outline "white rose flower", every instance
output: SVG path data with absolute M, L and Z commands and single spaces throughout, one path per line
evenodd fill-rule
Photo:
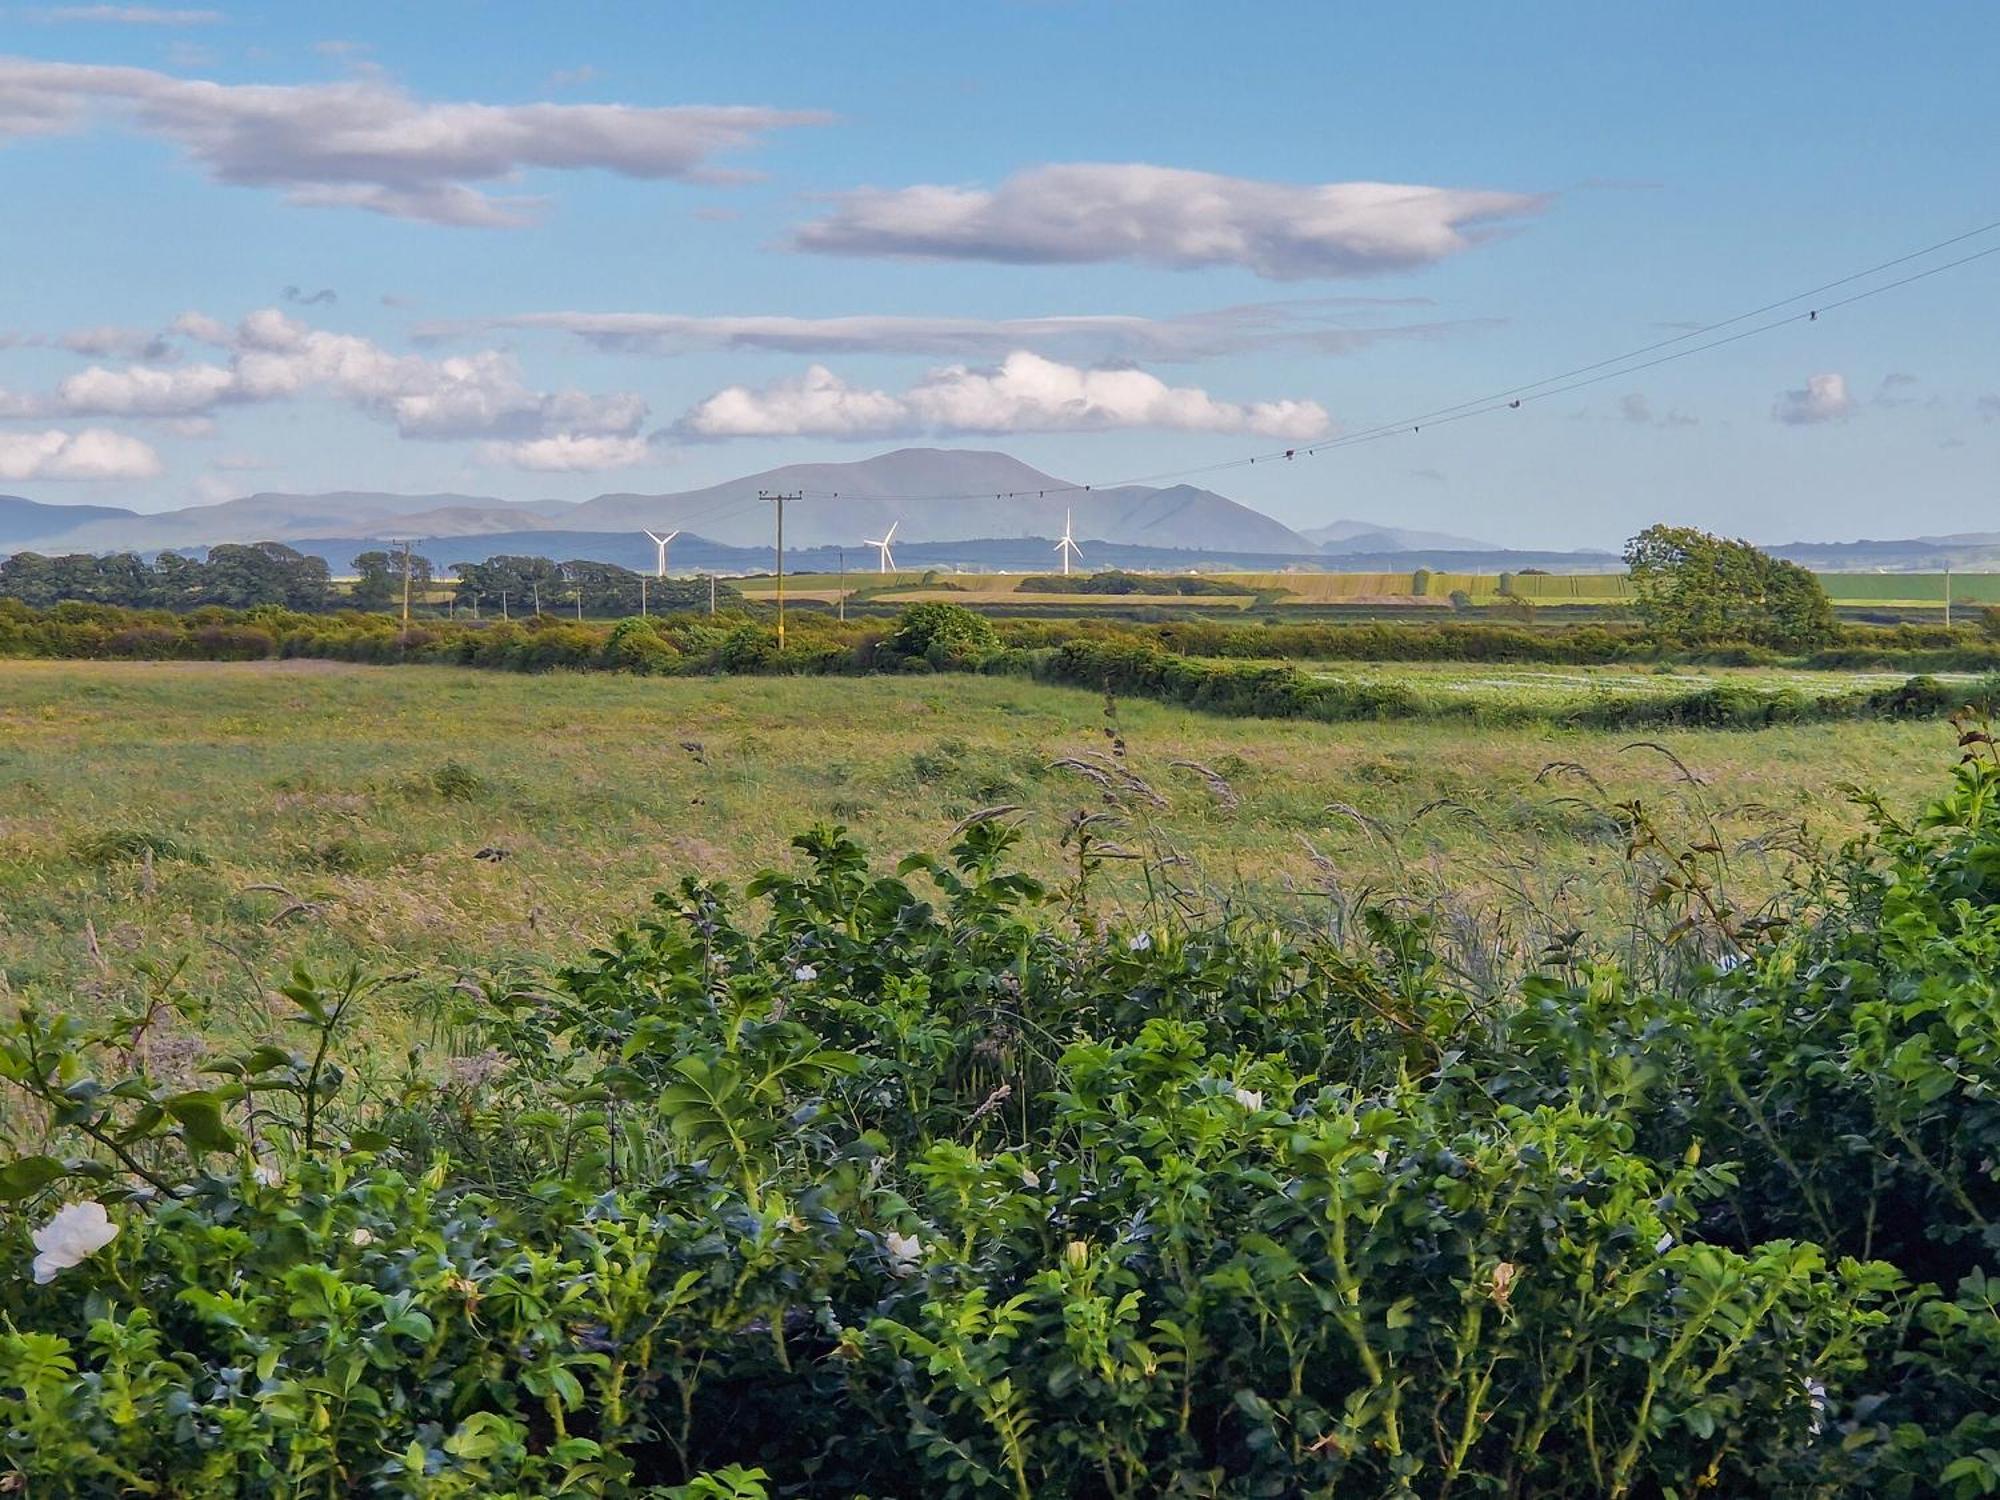
M 1245 1109 L 1253 1112 L 1263 1109 L 1265 1095 L 1261 1092 L 1238 1087 L 1234 1091 L 1234 1099 Z
M 797 983 L 808 983 L 814 981 L 817 977 L 817 971 L 815 967 L 808 964 L 797 966 L 794 971 L 794 978 Z
M 883 1239 L 891 1274 L 900 1277 L 907 1277 L 915 1272 L 923 1256 L 925 1248 L 920 1239 L 914 1236 L 906 1236 L 892 1230 Z
M 47 1284 L 61 1271 L 75 1266 L 109 1243 L 119 1233 L 119 1226 L 111 1222 L 103 1205 L 94 1200 L 63 1206 L 46 1225 L 34 1231 L 32 1238 L 37 1251 L 32 1264 L 34 1281 L 38 1284 Z
M 370 1230 L 364 1227 L 358 1227 L 350 1233 L 348 1238 L 351 1245 L 360 1248 L 364 1248 L 374 1243 L 375 1237 Z

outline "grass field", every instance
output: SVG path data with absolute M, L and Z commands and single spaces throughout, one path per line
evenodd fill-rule
M 1502 599 L 1502 574 L 1431 572 L 1419 597 L 1413 572 L 1286 572 L 1212 574 L 1220 581 L 1245 586 L 1274 599 L 1280 607 L 1361 604 L 1447 605 L 1453 593 L 1462 593 L 1478 604 L 1492 604 Z M 850 573 L 844 581 L 850 595 L 865 590 L 895 600 L 940 597 L 970 604 L 1044 602 L 1042 596 L 1022 592 L 1025 574 L 927 574 L 906 570 L 895 574 Z M 1835 605 L 1928 609 L 1943 605 L 1946 581 L 1943 573 L 1835 573 L 1816 574 Z M 1508 584 L 1512 596 L 1543 608 L 1623 606 L 1633 598 L 1629 579 L 1622 573 L 1515 573 Z M 1058 595 L 1048 600 L 1083 607 L 1185 605 L 1250 606 L 1251 597 L 1208 596 Z M 1952 573 L 1949 586 L 1953 603 L 1969 610 L 2000 602 L 2000 573 Z M 841 585 L 835 574 L 811 574 L 787 579 L 787 595 L 832 601 Z M 763 598 L 775 591 L 774 579 L 756 578 L 737 583 L 748 596 Z
M 1528 709 L 1557 715 L 1601 702 L 1678 695 L 1728 684 L 1768 693 L 1789 689 L 1811 697 L 1855 690 L 1893 688 L 1909 680 L 1908 671 L 1818 671 L 1759 668 L 1670 667 L 1451 663 L 1273 663 L 1269 665 L 1292 665 L 1315 676 L 1335 680 L 1406 684 L 1445 701 Z M 1971 683 L 1981 680 L 1981 673 L 1935 673 L 1942 682 Z
M 434 971 L 571 957 L 685 872 L 741 881 L 816 819 L 842 820 L 886 861 L 916 848 L 940 849 L 965 813 L 1002 802 L 1021 806 L 1028 868 L 1057 880 L 1071 867 L 1061 834 L 1078 809 L 1103 810 L 1099 786 L 1056 762 L 1105 752 L 1105 703 L 1087 692 L 981 677 L 673 680 L 287 664 L 56 663 L 0 661 L 0 979 L 16 996 L 108 1004 L 138 992 L 137 963 L 186 961 L 191 982 L 248 1007 L 292 960 Z M 1862 781 L 1903 804 L 1932 789 L 1954 753 L 1947 726 L 1875 724 L 1673 736 L 1665 743 L 1705 784 L 1692 789 L 1660 750 L 1627 748 L 1627 737 L 1540 729 L 1466 731 L 1428 724 L 1321 725 L 1221 719 L 1134 701 L 1117 706 L 1131 769 L 1162 796 L 1137 826 L 1108 832 L 1134 849 L 1156 838 L 1189 857 L 1177 876 L 1208 897 L 1323 911 L 1322 888 L 1451 887 L 1475 903 L 1563 905 L 1584 922 L 1622 908 L 1628 874 L 1607 801 L 1638 796 L 1689 829 L 1695 800 L 1718 811 L 1728 842 L 1839 836 L 1858 822 L 1835 784 Z M 1508 692 L 1552 674 L 1455 668 L 1420 674 Z M 1782 879 L 1782 855 L 1740 854 L 1737 877 L 1762 890 Z M 1113 863 L 1104 878 L 1134 893 L 1140 866 Z M 1536 781 L 1550 762 L 1571 762 L 1599 780 L 1601 793 L 1574 771 Z M 1178 760 L 1201 763 L 1228 783 L 1222 795 Z

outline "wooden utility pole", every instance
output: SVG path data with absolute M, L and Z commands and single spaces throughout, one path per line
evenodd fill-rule
M 778 649 L 782 652 L 785 645 L 784 552 L 783 529 L 784 507 L 787 501 L 796 501 L 802 498 L 802 494 L 764 493 L 761 497 L 775 502 L 776 512 L 776 577 L 777 641 Z
M 1944 568 L 1943 580 L 1944 592 L 1944 625 L 1948 630 L 1951 625 L 1951 611 L 1952 605 L 1951 582 L 1951 571 L 1948 563 Z
M 647 602 L 647 582 L 646 575 L 641 571 L 639 578 L 641 589 L 641 618 L 646 618 L 648 613 Z
M 708 613 L 712 617 L 717 613 L 717 575 L 711 572 L 708 578 L 709 586 L 709 604 Z
M 403 548 L 402 631 L 407 634 L 410 627 L 411 587 L 411 551 L 412 543 L 408 540 L 404 540 Z

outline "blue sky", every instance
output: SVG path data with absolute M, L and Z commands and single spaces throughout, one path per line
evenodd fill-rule
M 454 490 L 513 498 L 685 489 L 792 460 L 856 458 L 904 444 L 1001 448 L 1057 475 L 1102 483 L 1306 442 L 1528 381 L 1718 319 L 2000 218 L 1991 82 L 2000 17 L 1990 6 L 1365 7 L 1181 4 L 345 4 L 337 8 L 193 1 L 182 7 L 6 6 L 0 21 L 0 489 L 48 500 L 163 508 L 265 489 Z M 1297 526 L 1350 515 L 1531 545 L 1609 545 L 1662 518 L 1775 541 L 1995 528 L 2000 255 L 1804 324 L 1501 414 L 1207 481 Z

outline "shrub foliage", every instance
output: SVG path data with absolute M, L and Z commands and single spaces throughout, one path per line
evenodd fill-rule
M 1657 901 L 1678 918 L 1645 968 L 1568 939 L 1515 979 L 1466 980 L 1426 917 L 1378 908 L 1345 940 L 1252 919 L 1119 918 L 1096 907 L 1086 821 L 1075 876 L 1053 889 L 1013 868 L 1004 817 L 973 820 L 947 853 L 881 871 L 836 827 L 800 837 L 801 866 L 734 891 L 692 877 L 549 983 L 460 981 L 450 992 L 458 1056 L 383 1067 L 352 1040 L 377 983 L 296 972 L 282 988 L 283 1031 L 175 1072 L 152 1034 L 198 1002 L 158 972 L 142 1012 L 94 1019 L 24 1010 L 0 1028 L 9 1151 L 0 1167 L 0 1457 L 30 1494 L 694 1495 L 1973 1496 L 2000 1486 L 2000 1227 L 2000 765 L 1969 760 L 1939 803 L 1810 874 L 1789 920 L 1733 912 L 1695 850 L 1659 861 Z M 31 1281 L 31 1232 L 77 1199 L 108 1204 L 116 1234 Z M 1620 810 L 1637 857 L 1654 836 L 1638 807 Z
M 1942 632 L 1919 629 L 1848 632 L 1853 644 L 1820 650 L 1797 664 L 1822 669 L 1903 667 L 1918 674 L 1902 683 L 1823 691 L 1726 681 L 1673 693 L 1607 693 L 1567 706 L 1428 691 L 1419 683 L 1345 678 L 1298 670 L 1286 658 L 1508 662 L 1598 662 L 1658 659 L 1658 649 L 1630 634 L 1589 627 L 1555 633 L 1488 624 L 1225 627 L 1185 621 L 1151 627 L 1080 622 L 997 622 L 955 603 L 929 602 L 907 606 L 893 628 L 803 615 L 782 651 L 766 614 L 746 608 L 582 623 L 551 614 L 496 620 L 427 620 L 406 631 L 390 616 L 353 611 L 319 616 L 280 609 L 148 611 L 72 603 L 38 611 L 0 598 L 0 657 L 241 660 L 303 656 L 380 664 L 434 663 L 519 671 L 607 670 L 646 675 L 717 673 L 833 674 L 940 669 L 1018 675 L 1232 715 L 1347 721 L 1419 718 L 1501 723 L 1531 721 L 1608 729 L 1757 728 L 1776 724 L 1941 717 L 1968 706 L 1987 712 L 2000 700 L 2000 675 L 1973 684 L 1946 684 L 1930 672 L 2000 671 L 2000 651 Z M 1710 644 L 1697 658 L 1722 665 L 1765 665 L 1780 659 L 1763 647 Z

